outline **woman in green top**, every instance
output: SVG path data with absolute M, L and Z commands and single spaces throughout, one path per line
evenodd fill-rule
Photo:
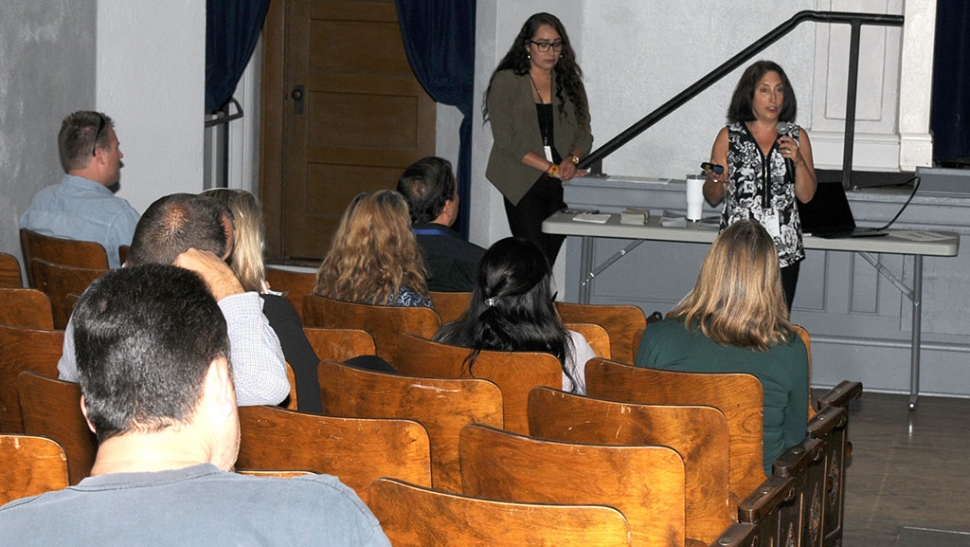
M 788 448 L 804 439 L 808 408 L 808 360 L 806 346 L 793 331 L 781 285 L 778 257 L 772 238 L 757 221 L 746 220 L 734 223 L 718 236 L 702 264 L 695 286 L 667 316 L 665 320 L 646 328 L 635 361 L 635 366 L 686 372 L 748 373 L 757 377 L 762 385 L 764 397 L 764 471 L 770 475 L 772 462 Z

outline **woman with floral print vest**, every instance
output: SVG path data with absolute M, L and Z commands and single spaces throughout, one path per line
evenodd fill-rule
M 810 140 L 807 132 L 793 123 L 796 116 L 797 102 L 790 82 L 783 69 L 774 62 L 761 60 L 746 69 L 735 89 L 727 115 L 728 125 L 720 130 L 713 146 L 710 163 L 725 167 L 720 174 L 707 169 L 704 190 L 705 199 L 715 205 L 725 201 L 721 221 L 721 230 L 739 220 L 756 219 L 771 235 L 777 247 L 786 302 L 791 310 L 797 283 L 800 262 L 805 258 L 800 221 L 795 199 L 807 204 L 814 195 L 817 185 Z

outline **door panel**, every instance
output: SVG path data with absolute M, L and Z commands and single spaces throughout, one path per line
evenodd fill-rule
M 270 254 L 283 257 L 321 259 L 324 255 L 344 208 L 358 192 L 395 187 L 400 172 L 413 161 L 435 153 L 435 104 L 413 76 L 404 51 L 394 1 L 347 1 L 287 0 L 270 4 L 284 20 L 281 43 L 271 43 L 272 32 L 266 34 L 266 48 L 283 47 L 286 68 L 277 87 L 281 94 L 264 93 L 264 102 L 283 99 L 282 124 L 266 123 L 267 128 L 283 126 L 278 163 L 268 162 L 269 167 L 282 170 L 274 183 L 274 172 L 264 169 L 264 203 L 273 203 L 272 196 L 279 195 L 281 217 L 275 218 L 269 210 L 266 218 L 278 221 L 267 226 Z M 291 91 L 302 85 L 302 101 L 295 100 Z M 263 146 L 272 148 L 272 135 Z M 265 59 L 280 59 L 270 52 Z

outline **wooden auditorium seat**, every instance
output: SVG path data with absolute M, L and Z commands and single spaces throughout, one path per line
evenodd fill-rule
M 640 547 L 685 546 L 685 473 L 683 459 L 670 447 L 568 443 L 538 439 L 478 425 L 469 425 L 461 433 L 461 467 L 465 495 L 508 501 L 559 504 L 596 504 L 614 507 L 624 514 L 630 524 L 632 545 Z
M 321 361 L 329 359 L 342 362 L 354 357 L 365 355 L 376 355 L 376 346 L 373 338 L 367 331 L 359 329 L 349 329 L 304 327 L 304 332 L 310 344 L 317 356 Z
M 515 546 L 519 545 L 550 546 L 618 547 L 630 545 L 630 527 L 624 515 L 612 507 L 580 505 L 553 505 L 494 501 L 436 491 L 397 480 L 380 478 L 371 485 L 372 495 L 367 502 L 393 547 L 490 547 L 498 545 Z
M 649 404 L 704 405 L 713 406 L 722 412 L 728 420 L 731 491 L 742 498 L 756 489 L 766 478 L 763 465 L 763 395 L 760 381 L 751 374 L 714 374 L 679 372 L 635 367 L 612 361 L 595 358 L 586 363 L 587 394 L 592 397 L 625 402 Z
M 51 303 L 46 294 L 36 289 L 20 288 L 0 288 L 0 324 L 23 327 L 49 330 L 54 329 Z
M 458 320 L 466 311 L 471 301 L 472 292 L 444 292 L 428 291 L 436 312 L 439 314 L 442 324 L 444 324 Z
M 644 312 L 638 306 L 624 305 L 605 305 L 579 304 L 564 302 L 556 302 L 557 308 L 564 323 L 593 323 L 603 326 L 610 335 L 612 350 L 612 359 L 622 362 L 632 364 L 635 355 L 634 344 L 635 333 L 646 328 L 646 318 Z
M 505 430 L 528 434 L 528 419 L 527 415 L 528 393 L 532 388 L 541 385 L 562 388 L 562 368 L 557 358 L 548 353 L 481 351 L 469 371 L 465 362 L 471 351 L 465 348 L 438 343 L 415 335 L 402 335 L 398 343 L 398 358 L 394 364 L 401 374 L 420 377 L 458 378 L 464 377 L 485 379 L 494 382 L 502 391 Z
M 78 267 L 55 263 L 44 259 L 35 258 L 30 262 L 30 267 L 36 288 L 47 294 L 51 302 L 55 329 L 64 329 L 69 319 L 78 296 L 83 293 L 92 282 L 109 271 L 107 268 L 99 269 Z
M 722 412 L 710 406 L 688 405 L 649 405 L 616 402 L 576 395 L 545 387 L 537 387 L 530 392 L 529 407 L 530 433 L 533 437 L 573 443 L 624 445 L 663 445 L 675 450 L 683 457 L 685 470 L 686 536 L 710 545 L 737 517 L 738 500 L 729 494 L 728 443 L 727 421 Z
M 498 386 L 489 381 L 477 379 L 450 379 L 420 378 L 387 374 L 359 369 L 332 361 L 322 361 L 318 367 L 324 415 L 370 418 L 398 418 L 414 420 L 424 426 L 428 433 L 431 445 L 432 487 L 460 494 L 461 486 L 458 445 L 460 432 L 465 425 L 476 423 L 502 428 L 503 424 L 502 409 L 502 394 Z
M 62 446 L 67 457 L 68 471 L 71 485 L 75 485 L 90 475 L 97 449 L 97 441 L 95 435 L 91 432 L 80 408 L 80 400 L 81 394 L 79 385 L 44 376 L 31 370 L 20 374 L 17 380 L 17 388 L 19 395 L 25 433 L 47 437 L 56 441 Z
M 612 354 L 611 343 L 609 335 L 605 328 L 597 324 L 591 323 L 565 323 L 563 326 L 567 329 L 577 332 L 583 336 L 589 344 L 596 356 L 606 359 L 610 359 Z
M 0 506 L 19 498 L 38 495 L 51 491 L 63 489 L 68 486 L 67 459 L 61 446 L 51 439 L 36 436 L 15 434 L 0 434 L 0 465 L 4 471 L 0 473 Z
M 397 352 L 398 337 L 402 334 L 411 333 L 428 338 L 432 337 L 441 326 L 441 320 L 437 313 L 431 308 L 383 306 L 350 303 L 327 298 L 317 295 L 307 295 L 304 299 L 304 322 L 306 326 L 330 328 L 349 328 L 365 330 L 372 335 L 376 344 L 376 354 L 390 363 L 394 363 Z
M 0 253 L 0 288 L 23 288 L 20 265 L 16 257 L 7 253 Z
M 429 437 L 424 428 L 413 420 L 345 418 L 305 414 L 268 406 L 240 407 L 241 441 L 236 467 L 240 469 L 269 470 L 290 470 L 299 469 L 334 475 L 366 501 L 369 484 L 377 477 L 387 476 L 426 486 L 431 484 L 431 462 Z
M 660 404 L 707 404 L 718 408 L 726 415 L 729 425 L 730 463 L 732 492 L 743 498 L 738 504 L 738 520 L 756 525 L 760 545 L 813 545 L 836 546 L 841 544 L 844 503 L 845 460 L 852 451 L 847 435 L 848 419 L 847 406 L 849 401 L 861 395 L 862 387 L 858 382 L 842 382 L 820 398 L 819 412 L 806 423 L 806 437 L 801 444 L 790 448 L 772 463 L 772 475 L 753 488 L 748 486 L 762 470 L 761 437 L 763 433 L 760 382 L 740 379 L 735 383 L 724 378 L 745 375 L 688 373 L 643 369 L 593 358 L 587 365 L 587 388 L 592 397 Z
M 284 297 L 290 302 L 297 311 L 303 322 L 303 301 L 305 296 L 313 293 L 316 283 L 316 272 L 299 271 L 275 267 L 266 266 L 266 279 L 270 286 L 271 290 L 284 293 Z
M 16 379 L 22 371 L 32 370 L 51 377 L 57 377 L 57 363 L 62 353 L 64 338 L 64 331 L 59 331 L 0 325 L 0 432 L 9 433 L 20 433 L 24 432 Z
M 87 241 L 79 241 L 63 238 L 47 236 L 22 228 L 20 232 L 21 247 L 25 265 L 27 265 L 27 275 L 30 287 L 39 288 L 30 266 L 33 259 L 38 258 L 46 260 L 50 262 L 82 268 L 99 269 L 108 269 L 108 261 L 106 251 L 99 243 Z

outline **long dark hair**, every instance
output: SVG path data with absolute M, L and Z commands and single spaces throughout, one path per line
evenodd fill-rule
M 551 290 L 551 268 L 544 254 L 537 245 L 526 239 L 509 237 L 498 241 L 487 250 L 480 262 L 477 282 L 468 308 L 459 320 L 444 325 L 434 337 L 435 341 L 473 349 L 466 362 L 466 367 L 470 369 L 481 350 L 550 352 L 560 361 L 565 375 L 571 380 L 574 387 L 580 384 L 565 363 L 574 350 L 568 333 L 562 325 L 554 305 Z
M 772 71 L 777 73 L 781 79 L 784 87 L 784 101 L 777 120 L 784 122 L 794 122 L 797 111 L 797 101 L 790 81 L 781 66 L 772 61 L 760 60 L 749 66 L 742 75 L 734 91 L 727 114 L 728 122 L 746 122 L 755 120 L 752 108 L 754 92 L 758 84 L 765 74 Z
M 491 89 L 491 83 L 496 73 L 510 68 L 517 75 L 521 76 L 528 73 L 531 65 L 526 49 L 529 42 L 535 35 L 541 25 L 549 25 L 559 34 L 563 44 L 561 55 L 555 67 L 555 93 L 558 100 L 560 113 L 565 113 L 564 92 L 574 107 L 578 125 L 583 128 L 589 125 L 588 107 L 582 77 L 582 71 L 576 61 L 576 56 L 564 27 L 560 20 L 552 14 L 541 12 L 529 17 L 514 40 L 511 47 L 493 73 L 483 101 L 482 109 L 484 121 L 488 121 L 487 97 Z

